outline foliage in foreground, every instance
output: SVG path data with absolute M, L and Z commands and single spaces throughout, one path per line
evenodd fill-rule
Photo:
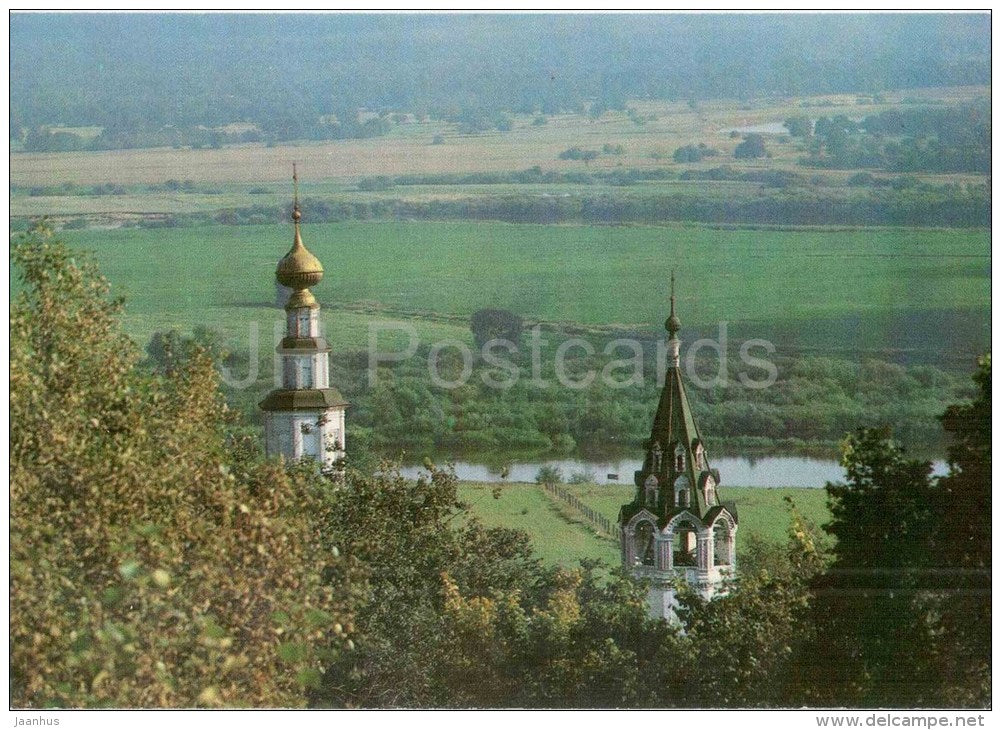
M 754 544 L 727 596 L 707 604 L 683 593 L 679 628 L 647 616 L 644 587 L 618 572 L 603 576 L 594 564 L 572 571 L 542 568 L 521 531 L 482 528 L 458 500 L 454 475 L 437 470 L 413 483 L 384 467 L 369 475 L 351 468 L 340 485 L 303 466 L 283 468 L 237 437 L 220 398 L 211 359 L 196 348 L 164 353 L 157 374 L 134 367 L 139 354 L 117 329 L 119 307 L 94 269 L 36 231 L 18 242 L 12 256 L 25 286 L 11 310 L 11 705 L 18 706 L 654 707 L 988 705 L 990 667 L 989 360 L 978 375 L 979 399 L 950 409 L 942 420 L 954 439 L 949 476 L 932 482 L 926 462 L 908 460 L 881 432 L 862 432 L 846 442 L 847 483 L 830 487 L 836 547 L 830 570 L 810 528 L 795 514 L 786 549 Z
M 689 637 L 647 616 L 643 588 L 620 574 L 607 579 L 588 566 L 576 571 L 545 570 L 534 557 L 523 532 L 482 528 L 458 501 L 454 476 L 440 471 L 416 483 L 382 471 L 369 476 L 350 469 L 341 488 L 305 468 L 282 469 L 233 436 L 229 415 L 220 400 L 210 358 L 183 342 L 184 353 L 166 353 L 156 374 L 134 366 L 140 354 L 117 330 L 119 307 L 92 266 L 72 260 L 65 248 L 35 231 L 14 245 L 14 262 L 26 285 L 11 314 L 11 595 L 12 703 L 16 706 L 428 706 L 589 706 L 726 705 L 762 701 L 769 671 L 741 674 L 745 693 L 734 694 L 699 677 L 710 669 L 694 659 L 707 652 L 719 656 L 746 624 L 760 627 L 742 647 L 743 663 L 763 655 L 757 645 L 777 615 L 792 616 L 805 588 L 797 570 L 746 579 L 748 588 L 707 608 L 688 598 L 693 617 Z
M 806 528 L 798 527 L 786 550 L 759 543 L 748 568 L 726 598 L 707 604 L 689 593 L 682 598 L 685 629 L 648 617 L 645 587 L 617 570 L 606 576 L 592 563 L 575 570 L 540 568 L 520 535 L 499 530 L 490 535 L 476 527 L 444 527 L 460 514 L 450 500 L 440 501 L 425 524 L 400 519 L 393 531 L 352 546 L 362 561 L 378 572 L 375 598 L 358 612 L 357 651 L 339 654 L 311 699 L 319 706 L 418 707 L 638 707 L 771 706 L 785 704 L 784 684 L 776 679 L 785 673 L 807 603 L 807 581 L 822 564 Z M 432 480 L 418 485 L 417 490 L 452 492 L 454 480 L 438 471 Z M 399 560 L 418 541 L 425 541 L 434 533 L 433 548 L 416 560 Z M 413 494 L 401 489 L 380 503 L 380 508 L 413 503 Z M 363 491 L 356 501 L 369 503 L 376 495 Z
M 941 419 L 952 440 L 949 450 L 950 474 L 938 479 L 930 477 L 931 463 L 906 457 L 901 447 L 880 430 L 861 430 L 847 440 L 844 458 L 847 482 L 828 486 L 833 519 L 826 529 L 837 538 L 831 569 L 817 579 L 801 672 L 804 701 L 816 705 L 926 707 L 990 705 L 991 655 L 991 497 L 990 456 L 991 368 L 987 355 L 974 378 L 980 392 L 973 403 L 951 406 Z
M 12 256 L 26 287 L 11 308 L 10 562 L 11 576 L 11 703 L 16 706 L 296 706 L 304 703 L 303 686 L 315 682 L 324 663 L 346 642 L 343 627 L 351 617 L 350 570 L 324 527 L 333 506 L 320 479 L 304 470 L 289 472 L 255 457 L 253 448 L 226 440 L 227 414 L 210 360 L 197 355 L 162 376 L 146 376 L 133 367 L 139 353 L 118 331 L 119 302 L 107 299 L 107 287 L 90 265 L 74 262 L 66 249 L 36 232 L 15 243 Z

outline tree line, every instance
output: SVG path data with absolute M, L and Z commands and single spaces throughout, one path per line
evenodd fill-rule
M 895 109 L 868 116 L 857 122 L 843 115 L 832 118 L 821 117 L 816 122 L 808 156 L 801 160 L 801 164 L 812 167 L 836 169 L 872 168 L 898 172 L 947 172 L 990 173 L 991 123 L 989 102 L 981 102 L 953 107 L 930 107 Z
M 569 223 L 612 225 L 633 223 L 694 222 L 725 225 L 798 226 L 823 226 L 988 227 L 991 219 L 990 195 L 987 186 L 929 186 L 907 178 L 884 182 L 878 179 L 845 189 L 844 197 L 833 197 L 829 188 L 789 185 L 785 174 L 761 175 L 763 188 L 723 198 L 705 195 L 703 191 L 625 194 L 601 192 L 562 196 L 515 193 L 436 199 L 385 198 L 364 200 L 309 198 L 306 202 L 312 223 L 334 223 L 346 221 L 454 221 L 473 220 L 536 224 Z M 209 212 L 152 214 L 121 225 L 149 228 L 213 225 L 262 225 L 288 222 L 290 213 L 286 206 L 258 204 Z M 11 228 L 24 230 L 31 224 L 27 218 L 13 218 Z M 708 171 L 685 179 L 713 178 L 717 175 Z M 85 225 L 88 217 L 82 216 L 79 224 Z
M 641 341 L 645 348 L 644 381 L 627 387 L 611 387 L 598 378 L 586 388 L 539 388 L 532 384 L 533 356 L 527 345 L 507 359 L 522 375 L 507 389 L 492 388 L 485 380 L 503 379 L 506 374 L 475 352 L 468 381 L 454 390 L 435 386 L 428 371 L 429 345 L 420 345 L 414 356 L 402 362 L 380 365 L 374 385 L 370 385 L 367 352 L 342 352 L 331 364 L 331 378 L 353 405 L 347 433 L 351 443 L 379 453 L 396 453 L 400 448 L 417 453 L 571 452 L 578 449 L 601 452 L 641 449 L 660 394 L 653 375 L 656 334 L 646 333 Z M 969 394 L 963 378 L 930 365 L 900 365 L 869 357 L 859 362 L 829 357 L 784 355 L 771 358 L 780 374 L 779 380 L 769 388 L 749 389 L 740 384 L 741 365 L 734 358 L 726 365 L 726 383 L 688 390 L 695 418 L 717 443 L 757 449 L 822 447 L 833 451 L 843 434 L 860 425 L 894 424 L 898 438 L 910 446 L 939 449 L 941 434 L 932 416 L 951 401 Z M 220 332 L 201 326 L 189 335 L 173 331 L 154 333 L 146 347 L 145 366 L 159 373 L 168 370 L 174 355 L 196 347 L 209 352 L 215 361 L 237 372 L 245 372 L 248 363 L 228 350 Z M 521 319 L 503 310 L 479 310 L 471 324 L 478 347 L 494 337 L 521 342 Z M 261 379 L 253 388 L 224 390 L 231 407 L 244 413 L 249 423 L 260 424 L 257 404 L 269 388 L 269 355 L 260 362 Z M 615 356 L 570 354 L 565 360 L 567 371 L 600 373 Z M 539 349 L 539 378 L 557 384 L 554 343 Z M 442 378 L 456 379 L 463 364 L 443 351 L 436 362 Z M 720 363 L 714 356 L 695 361 L 700 378 L 712 380 Z M 605 343 L 599 338 L 584 334 L 600 354 Z M 623 381 L 630 373 L 616 374 Z

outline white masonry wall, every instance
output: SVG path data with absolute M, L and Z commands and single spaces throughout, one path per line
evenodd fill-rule
M 311 458 L 321 462 L 328 467 L 344 455 L 345 440 L 344 436 L 345 420 L 345 409 L 340 407 L 323 410 L 298 411 L 290 412 L 268 412 L 265 418 L 265 436 L 267 453 L 273 455 L 281 454 L 288 460 Z

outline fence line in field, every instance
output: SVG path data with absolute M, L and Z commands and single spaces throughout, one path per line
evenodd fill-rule
M 612 539 L 618 544 L 620 539 L 618 525 L 597 510 L 588 505 L 567 489 L 557 484 L 542 483 L 542 486 L 547 493 L 567 506 L 594 528 Z

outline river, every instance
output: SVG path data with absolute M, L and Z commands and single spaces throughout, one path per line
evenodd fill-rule
M 842 481 L 845 473 L 839 463 L 833 459 L 815 458 L 800 456 L 710 457 L 710 465 L 720 471 L 722 485 L 754 487 L 796 487 L 823 488 L 828 481 Z M 506 480 L 501 478 L 501 467 L 466 461 L 454 461 L 456 476 L 462 481 L 496 482 L 534 482 L 541 467 L 547 465 L 558 468 L 565 482 L 575 474 L 588 474 L 593 482 L 599 484 L 617 483 L 632 484 L 634 471 L 642 466 L 638 459 L 623 458 L 603 461 L 592 461 L 580 459 L 558 459 L 509 463 Z M 412 478 L 425 471 L 421 466 L 412 465 L 401 468 L 402 475 Z M 934 474 L 945 474 L 947 467 L 944 461 L 934 461 Z

